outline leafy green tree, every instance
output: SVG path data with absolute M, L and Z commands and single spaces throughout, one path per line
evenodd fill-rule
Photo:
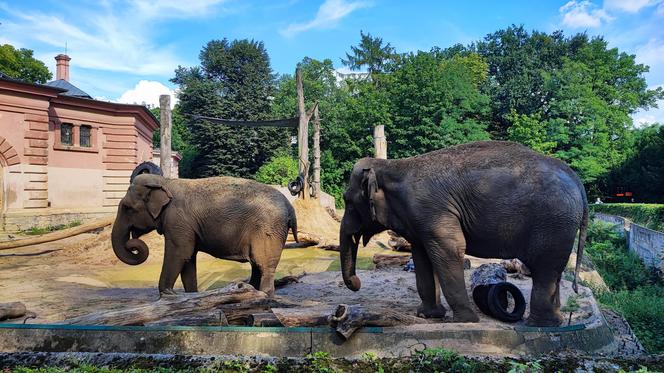
M 8 77 L 22 80 L 31 83 L 38 83 L 43 84 L 51 80 L 52 76 L 45 64 L 41 61 L 34 58 L 32 50 L 22 48 L 17 50 L 11 45 L 5 44 L 0 47 L 0 72 Z
M 287 186 L 289 182 L 293 180 L 297 177 L 299 172 L 297 160 L 287 153 L 282 153 L 275 156 L 267 163 L 266 163 L 259 168 L 255 176 L 256 180 L 262 183 L 276 185 Z
M 182 114 L 194 114 L 240 120 L 262 120 L 270 118 L 271 114 L 270 98 L 274 88 L 274 77 L 271 69 L 268 55 L 262 42 L 250 40 L 231 40 L 211 40 L 202 50 L 199 57 L 201 62 L 200 66 L 189 68 L 178 67 L 173 82 L 179 85 L 181 90 L 179 97 Z M 276 128 L 260 128 L 232 127 L 216 124 L 206 121 L 190 121 L 189 125 L 192 137 L 192 143 L 198 151 L 197 158 L 193 165 L 196 169 L 195 176 L 202 177 L 217 175 L 228 175 L 251 178 L 258 168 L 280 150 L 288 146 L 289 135 L 287 130 Z
M 509 140 L 521 143 L 539 152 L 546 154 L 550 154 L 557 144 L 555 141 L 551 141 L 547 131 L 547 123 L 542 121 L 539 113 L 529 115 L 516 113 L 513 109 L 509 117 L 511 124 L 507 131 Z
M 442 59 L 434 53 L 419 52 L 406 57 L 400 67 L 391 76 L 391 82 L 388 89 L 393 117 L 391 123 L 386 126 L 389 141 L 388 152 L 390 158 L 403 158 L 466 142 L 489 139 L 489 135 L 486 131 L 489 99 L 478 88 L 483 76 L 486 77 L 486 69 L 477 68 L 478 58 L 467 59 L 461 58 Z
M 346 53 L 346 59 L 341 60 L 343 64 L 353 70 L 359 70 L 366 66 L 368 71 L 372 76 L 377 72 L 383 72 L 386 65 L 396 54 L 394 49 L 390 43 L 384 44 L 382 38 L 378 37 L 372 37 L 370 33 L 365 34 L 360 30 L 361 39 L 359 46 L 351 46 L 351 53 Z
M 638 202 L 664 203 L 664 125 L 658 124 L 653 124 L 646 127 L 635 130 L 635 137 L 633 151 L 627 160 L 608 175 L 603 191 L 605 195 L 612 195 L 616 187 L 625 187 L 634 193 L 634 197 Z

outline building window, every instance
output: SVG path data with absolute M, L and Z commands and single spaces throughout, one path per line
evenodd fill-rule
M 61 144 L 69 146 L 73 146 L 73 124 L 64 123 L 61 125 L 60 134 L 60 140 Z
M 85 125 L 81 125 L 80 130 L 80 146 L 83 147 L 91 147 L 91 126 Z

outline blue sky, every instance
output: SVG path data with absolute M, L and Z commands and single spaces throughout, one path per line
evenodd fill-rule
M 340 59 L 359 39 L 360 29 L 381 37 L 401 52 L 428 50 L 433 46 L 447 47 L 456 43 L 467 44 L 511 24 L 523 24 L 526 28 L 550 32 L 561 29 L 567 34 L 584 31 L 591 35 L 603 35 L 613 47 L 637 56 L 638 61 L 652 66 L 646 80 L 651 88 L 664 84 L 664 0 L 478 1 L 324 0 L 116 0 L 94 1 L 29 0 L 13 1 L 0 0 L 0 42 L 30 49 L 54 71 L 54 56 L 66 49 L 71 58 L 71 82 L 95 97 L 111 101 L 156 103 L 159 95 L 175 88 L 169 81 L 177 65 L 190 66 L 197 64 L 200 48 L 211 39 L 253 38 L 264 42 L 271 58 L 272 66 L 276 73 L 292 73 L 297 62 L 306 56 L 319 59 L 329 58 L 341 69 Z M 662 108 L 634 114 L 637 122 L 664 121 L 664 102 L 660 102 Z

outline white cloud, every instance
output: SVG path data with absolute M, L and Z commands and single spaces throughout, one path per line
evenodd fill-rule
M 159 96 L 162 95 L 167 94 L 171 96 L 171 107 L 172 109 L 177 101 L 175 91 L 170 89 L 161 83 L 156 81 L 140 80 L 133 89 L 131 89 L 126 91 L 115 101 L 120 103 L 137 104 L 143 104 L 152 107 L 159 107 Z
M 604 8 L 608 10 L 616 10 L 631 13 L 638 13 L 641 9 L 652 6 L 662 2 L 662 0 L 604 0 Z
M 142 16 L 148 18 L 180 18 L 201 17 L 209 14 L 215 9 L 213 8 L 227 1 L 225 0 L 190 0 L 186 1 L 178 0 L 133 0 L 133 5 Z
M 638 46 L 636 49 L 636 58 L 637 62 L 645 64 L 651 66 L 651 70 L 660 66 L 664 63 L 664 41 L 655 38 L 651 38 L 645 45 Z
M 170 76 L 178 65 L 184 63 L 172 45 L 156 42 L 154 36 L 160 29 L 155 25 L 162 19 L 201 17 L 214 13 L 216 7 L 228 0 L 129 0 L 125 3 L 103 2 L 92 2 L 74 7 L 64 3 L 60 4 L 61 8 L 48 13 L 39 10 L 23 11 L 0 2 L 0 10 L 6 13 L 2 22 L 3 38 L 15 41 L 17 45 L 32 45 L 39 41 L 47 46 L 39 54 L 48 54 L 49 59 L 64 51 L 66 42 L 68 53 L 72 58 L 72 67 L 126 73 L 137 75 Z
M 600 9 L 594 4 L 586 0 L 579 1 L 571 0 L 560 8 L 559 11 L 563 16 L 563 25 L 575 28 L 596 28 L 601 26 L 603 22 L 608 22 L 613 19 L 604 9 Z
M 664 100 L 660 100 L 658 103 L 658 108 L 654 108 L 647 111 L 640 111 L 632 115 L 633 120 L 636 127 L 642 127 L 646 126 L 650 124 L 657 123 L 664 124 Z
M 300 23 L 292 23 L 279 32 L 284 36 L 291 37 L 301 32 L 311 29 L 329 28 L 335 26 L 340 20 L 354 11 L 361 8 L 370 6 L 367 2 L 361 1 L 331 0 L 325 0 L 324 3 L 320 6 L 314 19 L 308 22 Z

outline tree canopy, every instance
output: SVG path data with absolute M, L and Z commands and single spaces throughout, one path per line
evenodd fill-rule
M 46 66 L 43 62 L 33 57 L 33 51 L 26 48 L 16 49 L 11 45 L 5 44 L 0 47 L 0 72 L 8 77 L 22 80 L 31 83 L 45 83 L 51 79 L 52 75 Z

